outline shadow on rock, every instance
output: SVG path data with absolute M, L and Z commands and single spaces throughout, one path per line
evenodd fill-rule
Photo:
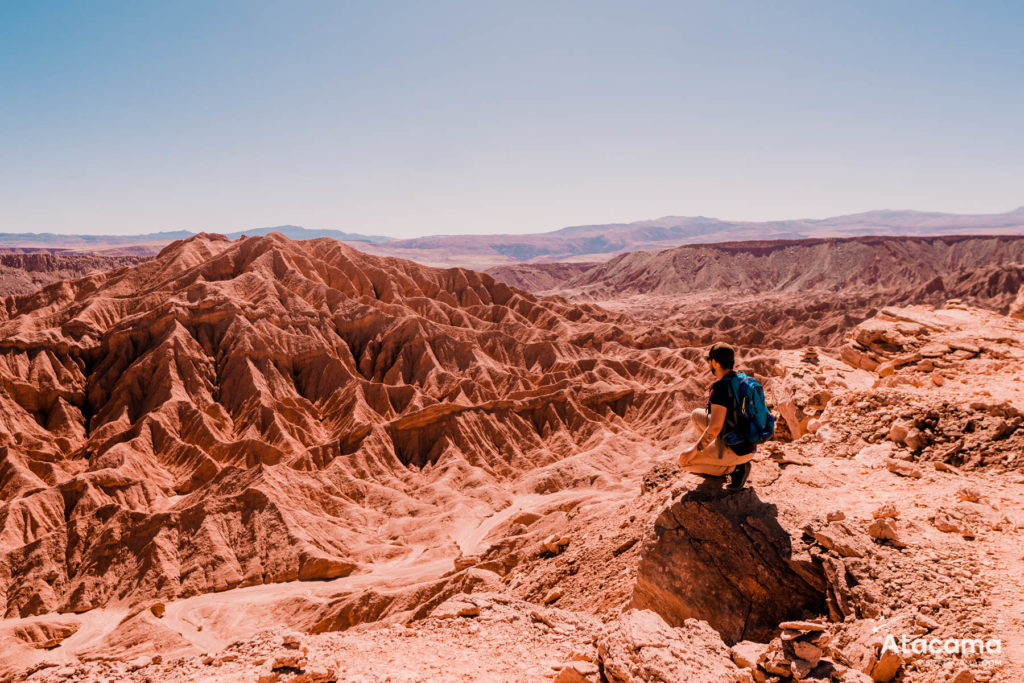
M 776 506 L 760 500 L 752 489 L 732 491 L 703 486 L 671 501 L 660 513 L 642 551 L 631 606 L 653 610 L 674 626 L 682 626 L 688 617 L 707 621 L 730 645 L 742 640 L 768 641 L 776 634 L 779 622 L 825 611 L 825 580 L 821 569 L 802 549 L 795 553 L 791 536 L 778 522 Z

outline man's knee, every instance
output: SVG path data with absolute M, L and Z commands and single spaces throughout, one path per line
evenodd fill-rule
M 701 429 L 705 429 L 708 424 L 708 416 L 706 410 L 697 408 L 691 412 L 691 419 L 694 425 Z

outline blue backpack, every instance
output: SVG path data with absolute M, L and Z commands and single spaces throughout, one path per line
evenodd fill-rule
M 723 436 L 724 443 L 730 446 L 745 442 L 755 445 L 766 441 L 774 435 L 776 420 L 767 407 L 763 388 L 757 380 L 743 373 L 734 373 L 730 380 L 730 386 L 737 424 L 727 425 L 727 430 Z

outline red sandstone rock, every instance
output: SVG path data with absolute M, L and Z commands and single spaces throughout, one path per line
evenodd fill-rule
M 655 680 L 670 681 L 688 681 L 692 683 L 718 683 L 731 679 L 738 671 L 729 658 L 729 651 L 715 632 L 704 623 L 696 620 L 688 620 L 677 628 L 669 626 L 662 618 L 652 611 L 631 609 L 623 613 L 620 618 L 608 624 L 598 636 L 598 647 L 605 675 L 611 683 L 630 683 Z

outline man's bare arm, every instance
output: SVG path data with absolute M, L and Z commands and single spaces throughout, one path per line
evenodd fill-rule
M 695 450 L 700 451 L 704 450 L 710 446 L 718 436 L 723 428 L 727 413 L 726 407 L 715 404 L 711 404 L 711 413 L 708 426 L 698 441 Z

